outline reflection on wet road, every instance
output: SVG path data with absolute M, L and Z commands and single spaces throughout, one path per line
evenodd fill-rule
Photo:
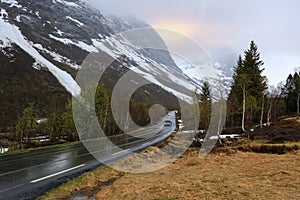
M 0 199 L 8 200 L 9 199 L 34 199 L 38 196 L 75 176 L 77 176 L 87 171 L 93 170 L 101 165 L 87 150 L 82 143 L 41 149 L 19 154 L 0 156 Z M 175 131 L 175 111 L 168 115 L 169 120 L 173 121 L 173 126 L 164 126 L 165 121 L 160 125 L 161 129 L 151 128 L 134 133 L 134 136 L 143 136 L 142 138 L 138 138 L 126 135 L 111 139 L 112 142 L 118 145 L 125 150 L 117 152 L 113 149 L 97 149 L 98 152 L 104 150 L 107 152 L 111 152 L 107 160 L 114 160 L 120 157 L 125 157 L 128 153 L 128 149 L 135 151 L 143 149 L 167 138 Z M 145 137 L 148 133 L 152 137 Z M 153 130 L 158 131 L 153 133 Z

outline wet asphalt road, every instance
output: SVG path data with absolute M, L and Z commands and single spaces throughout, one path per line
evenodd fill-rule
M 88 152 L 83 144 L 79 143 L 65 146 L 36 150 L 24 153 L 12 155 L 0 156 L 0 199 L 2 200 L 34 199 L 43 194 L 49 190 L 62 184 L 73 178 L 82 174 L 85 172 L 93 170 L 102 165 L 99 161 L 98 161 Z M 153 134 L 153 130 L 150 129 L 141 131 L 144 134 L 151 134 L 151 138 L 129 140 L 127 144 L 121 146 L 124 149 L 130 149 L 130 151 L 138 151 L 161 141 L 169 137 L 175 131 L 175 113 L 168 114 L 168 120 L 173 121 L 172 126 L 165 126 L 162 123 L 161 130 L 157 133 Z M 115 160 L 125 156 L 129 153 L 125 151 L 123 152 L 111 154 L 108 160 Z

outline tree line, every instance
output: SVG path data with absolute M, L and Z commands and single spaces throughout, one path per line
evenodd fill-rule
M 29 104 L 24 110 L 21 116 L 18 118 L 15 129 L 16 129 L 16 135 L 18 139 L 21 143 L 27 143 L 36 140 L 37 136 L 49 136 L 49 142 L 57 142 L 60 140 L 74 141 L 79 140 L 79 137 L 75 125 L 73 117 L 72 104 L 72 100 L 70 99 L 63 110 L 58 107 L 55 107 L 51 109 L 47 117 L 40 119 L 37 114 L 38 112 L 35 107 L 34 103 Z M 122 134 L 122 132 L 117 125 L 114 120 L 113 115 L 111 109 L 111 93 L 103 84 L 99 84 L 96 90 L 95 99 L 95 111 L 98 121 L 98 122 L 103 130 L 108 136 Z M 133 120 L 138 124 L 142 126 L 147 125 L 150 121 L 148 114 L 150 106 L 149 104 L 140 103 L 132 100 L 130 102 L 130 114 Z
M 264 62 L 261 60 L 258 48 L 254 41 L 251 41 L 250 46 L 243 54 L 238 57 L 236 65 L 234 68 L 234 73 L 230 90 L 227 100 L 226 127 L 239 127 L 242 132 L 247 132 L 256 125 L 262 126 L 269 124 L 280 116 L 285 115 L 300 114 L 300 76 L 299 71 L 289 75 L 285 83 L 281 83 L 276 87 L 267 85 L 267 77 L 262 75 Z M 72 102 L 70 99 L 63 109 L 57 106 L 53 107 L 45 119 L 38 119 L 37 112 L 33 103 L 28 105 L 19 118 L 16 125 L 16 133 L 21 142 L 26 142 L 36 135 L 49 135 L 49 140 L 54 141 L 65 139 L 72 141 L 79 139 L 73 119 L 72 106 Z M 99 123 L 101 127 L 107 135 L 113 135 L 122 134 L 122 132 L 116 124 L 111 109 L 111 96 L 112 92 L 105 88 L 104 84 L 99 84 L 96 91 L 95 100 L 95 110 Z M 199 97 L 200 122 L 199 129 L 207 129 L 210 123 L 211 113 L 211 105 L 217 102 L 212 102 L 210 82 L 206 81 L 202 85 Z M 149 109 L 151 105 L 130 100 L 130 114 L 133 120 L 141 126 L 146 125 L 150 122 L 149 115 Z M 129 112 L 126 116 L 122 116 L 126 122 Z
M 262 75 L 264 69 L 263 67 L 264 63 L 261 59 L 258 51 L 258 47 L 253 40 L 251 41 L 250 46 L 243 54 L 238 57 L 233 76 L 230 90 L 227 101 L 227 112 L 226 127 L 239 127 L 242 132 L 248 132 L 255 126 L 259 125 L 260 127 L 270 125 L 271 121 L 277 120 L 279 116 L 286 115 L 300 115 L 300 76 L 299 72 L 295 72 L 294 75 L 290 74 L 285 83 L 279 83 L 277 87 L 267 85 L 267 77 Z M 202 86 L 199 98 L 200 100 L 200 128 L 207 129 L 209 125 L 211 112 L 209 108 L 211 104 L 210 95 L 210 87 L 209 82 L 205 81 Z

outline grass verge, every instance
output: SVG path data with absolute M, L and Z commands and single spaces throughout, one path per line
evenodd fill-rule
M 262 199 L 300 199 L 300 159 L 300 152 L 295 150 L 286 152 L 284 155 L 260 153 L 254 153 L 254 149 L 259 146 L 263 149 L 267 148 L 270 153 L 273 148 L 292 148 L 300 143 L 285 144 L 280 146 L 276 145 L 266 145 L 269 147 L 261 147 L 266 144 L 250 143 L 251 147 L 249 151 L 241 151 L 236 147 L 222 147 L 216 148 L 213 152 L 203 159 L 198 158 L 199 149 L 195 148 L 189 149 L 182 158 L 165 168 L 151 173 L 143 174 L 134 174 L 119 172 L 107 167 L 102 167 L 95 171 L 87 173 L 47 193 L 38 199 L 47 200 L 72 199 L 76 197 L 81 197 L 99 199 L 110 199 L 114 200 L 125 199 L 165 200 L 174 199 Z

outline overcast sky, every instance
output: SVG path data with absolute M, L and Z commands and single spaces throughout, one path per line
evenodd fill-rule
M 243 51 L 249 47 L 250 40 L 254 40 L 257 44 L 261 53 L 261 57 L 265 63 L 265 74 L 268 78 L 271 85 L 277 85 L 278 82 L 285 80 L 289 73 L 293 73 L 295 68 L 300 66 L 300 27 L 299 23 L 300 15 L 300 1 L 296 0 L 253 0 L 249 1 L 227 0 L 226 1 L 220 0 L 85 0 L 104 12 L 117 15 L 132 15 L 138 18 L 146 21 L 156 28 L 164 28 L 173 30 L 188 36 L 195 40 L 203 46 L 214 60 L 216 62 L 229 65 L 234 65 L 238 55 L 243 53 Z

